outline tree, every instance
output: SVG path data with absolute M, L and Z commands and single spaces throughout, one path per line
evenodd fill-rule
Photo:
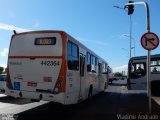
M 4 68 L 2 67 L 0 67 L 0 74 L 2 74 L 4 70 Z
M 114 73 L 114 76 L 118 77 L 122 77 L 123 75 L 123 74 L 119 72 L 115 72 L 117 73 Z
M 7 69 L 6 67 L 4 73 L 7 74 Z

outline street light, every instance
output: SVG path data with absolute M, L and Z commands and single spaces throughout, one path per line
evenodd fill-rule
M 130 15 L 130 59 L 132 56 L 132 52 L 131 54 L 132 45 L 131 47 L 132 43 L 132 21 L 131 14 L 132 14 L 134 10 L 134 6 L 128 6 L 129 11 L 128 9 L 128 15 Z M 125 10 L 125 6 L 124 8 L 114 5 L 113 7 Z M 133 2 L 131 1 L 130 1 L 131 3 Z
M 136 48 L 135 44 L 135 40 L 132 36 L 131 39 L 132 39 L 134 44 L 132 48 L 131 46 L 131 49 L 134 49 L 134 58 L 135 56 L 135 50 Z M 129 37 L 130 39 L 130 36 L 128 35 L 124 35 L 125 37 Z
M 114 5 L 112 6 L 116 8 L 123 9 L 123 10 L 125 9 L 116 5 Z
M 125 51 L 126 51 L 128 55 L 125 57 L 129 58 L 129 53 L 127 49 L 123 48 L 120 48 Z

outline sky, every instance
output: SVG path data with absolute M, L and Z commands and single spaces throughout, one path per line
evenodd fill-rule
M 130 38 L 129 40 L 130 32 L 130 16 L 128 15 L 126 10 L 119 9 L 112 6 L 119 6 L 123 8 L 126 3 L 128 3 L 128 0 L 1 0 L 0 7 L 0 66 L 6 67 L 7 61 L 8 52 L 10 41 L 14 29 L 18 32 L 37 30 L 62 30 L 66 32 L 75 38 L 93 51 L 107 61 L 110 66 L 114 72 L 126 70 L 129 58 Z M 142 47 L 140 41 L 141 37 L 146 31 L 146 10 L 144 5 L 135 5 L 133 15 L 131 16 L 132 20 L 132 47 L 135 40 L 135 56 L 147 55 L 147 51 Z M 160 36 L 160 15 L 159 11 L 160 7 L 160 0 L 141 0 L 141 2 L 146 2 L 149 4 L 150 12 L 150 20 L 151 32 L 153 32 Z M 160 54 L 160 46 L 158 48 L 152 51 L 151 54 Z M 134 51 L 132 48 L 132 57 L 134 56 Z M 134 2 L 139 2 L 138 0 L 134 0 Z

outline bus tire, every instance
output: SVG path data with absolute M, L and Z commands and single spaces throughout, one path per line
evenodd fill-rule
M 92 98 L 92 94 L 93 86 L 91 85 L 89 89 L 88 96 L 88 100 L 91 100 Z
M 104 90 L 105 91 L 107 89 L 108 85 L 105 81 Z

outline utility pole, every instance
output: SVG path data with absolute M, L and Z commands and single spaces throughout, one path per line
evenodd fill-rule
M 128 8 L 128 15 L 132 14 L 134 10 L 133 8 L 135 7 L 132 5 L 139 4 L 139 5 L 142 4 L 145 6 L 146 10 L 146 17 L 147 23 L 146 27 L 148 34 L 150 31 L 150 20 L 149 7 L 147 2 L 138 2 L 128 1 L 130 2 L 126 4 L 124 8 Z M 148 105 L 149 109 L 149 113 L 151 113 L 151 90 L 150 75 L 150 70 L 151 72 L 150 67 L 150 60 L 151 50 L 148 50 L 147 61 L 147 87 L 148 99 L 149 107 Z
M 130 14 L 130 59 L 132 56 L 132 49 L 131 51 L 132 47 L 132 19 Z
M 132 45 L 131 49 L 134 49 L 134 56 L 135 58 L 136 49 L 135 51 L 136 47 L 135 42 L 135 38 L 131 37 L 131 38 L 133 42 L 133 47 Z M 130 36 L 128 35 L 123 35 L 126 37 L 130 38 Z

